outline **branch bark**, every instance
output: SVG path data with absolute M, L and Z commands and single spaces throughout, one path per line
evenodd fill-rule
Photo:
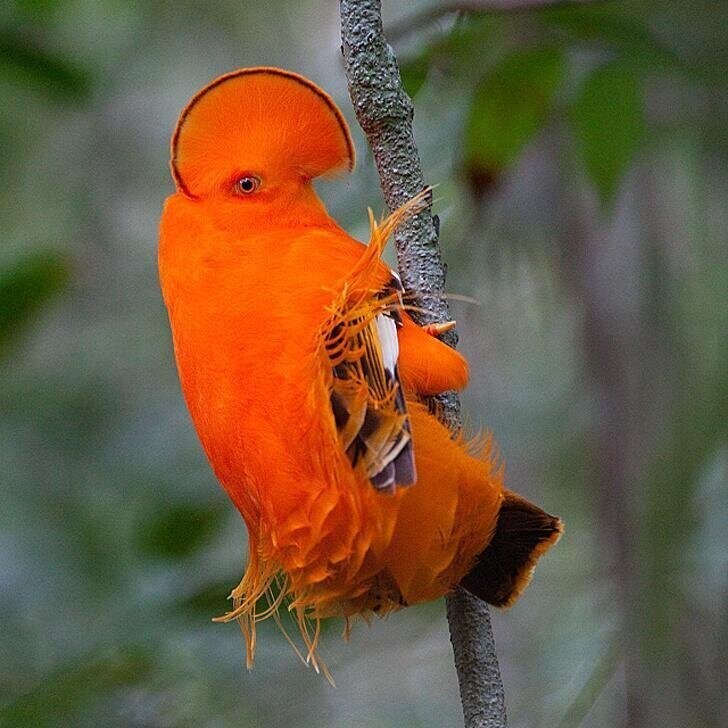
M 372 149 L 386 203 L 392 211 L 426 187 L 412 129 L 413 105 L 403 88 L 395 55 L 384 37 L 381 14 L 381 0 L 341 0 L 342 49 L 351 98 L 358 120 Z M 485 604 L 462 589 L 446 597 L 448 618 L 466 728 L 506 728 L 505 701 L 488 609 Z M 444 322 L 450 319 L 444 288 L 446 269 L 438 242 L 439 224 L 428 208 L 412 218 L 394 236 L 400 274 L 409 302 L 420 310 L 413 313 L 420 323 Z M 438 412 L 445 423 L 456 432 L 462 428 L 459 399 L 453 391 L 438 397 Z M 457 335 L 452 331 L 442 337 L 452 346 L 457 345 Z

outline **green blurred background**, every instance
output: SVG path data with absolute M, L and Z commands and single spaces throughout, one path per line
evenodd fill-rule
M 540 567 L 524 599 L 494 622 L 512 727 L 726 727 L 728 398 L 728 144 L 728 2 L 655 0 L 497 14 L 437 12 L 438 3 L 385 2 L 385 21 L 416 108 L 415 128 L 427 180 L 436 184 L 449 291 L 478 301 L 452 300 L 463 350 L 473 363 L 473 383 L 463 399 L 469 431 L 491 427 L 506 460 L 509 485 L 566 519 L 568 533 Z M 330 0 L 126 2 L 118 0 L 10 0 L 0 8 L 0 378 L 0 726 L 458 726 L 461 716 L 442 602 L 411 609 L 356 629 L 347 646 L 336 622 L 327 625 L 323 648 L 338 688 L 302 667 L 273 625 L 262 625 L 256 669 L 248 675 L 236 626 L 212 624 L 244 569 L 245 530 L 208 469 L 180 395 L 155 268 L 157 224 L 163 198 L 173 190 L 167 167 L 169 137 L 180 108 L 207 81 L 238 66 L 272 64 L 302 72 L 331 92 L 352 124 L 360 161 L 354 175 L 319 187 L 331 211 L 355 236 L 366 237 L 366 206 L 383 211 L 376 173 L 350 106 L 339 50 L 337 3 Z

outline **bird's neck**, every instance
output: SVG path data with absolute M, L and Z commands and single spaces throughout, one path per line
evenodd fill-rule
M 281 204 L 277 205 L 276 215 L 280 221 L 286 224 L 313 226 L 327 226 L 335 224 L 312 185 L 308 184 L 296 191 L 296 194 L 286 200 L 282 200 Z
M 277 229 L 284 229 L 310 227 L 320 227 L 329 228 L 338 226 L 328 213 L 324 205 L 311 185 L 305 185 L 286 194 L 282 194 L 264 204 L 254 204 L 248 205 L 233 201 L 224 201 L 214 200 L 207 203 L 209 216 L 217 225 L 234 234 L 248 235 L 252 232 L 266 231 L 271 232 Z

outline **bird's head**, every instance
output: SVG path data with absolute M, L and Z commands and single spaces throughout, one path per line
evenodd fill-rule
M 251 211 L 282 207 L 312 195 L 310 181 L 318 176 L 354 168 L 354 148 L 346 121 L 330 97 L 310 81 L 294 73 L 280 69 L 260 67 L 239 70 L 218 78 L 194 96 L 180 115 L 172 140 L 171 170 L 179 192 L 193 200 L 213 200 L 238 209 Z

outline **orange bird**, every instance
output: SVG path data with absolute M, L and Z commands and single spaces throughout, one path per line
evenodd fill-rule
M 488 445 L 470 446 L 435 419 L 423 402 L 426 396 L 466 386 L 469 371 L 464 358 L 437 338 L 443 327 L 419 328 L 407 314 L 398 277 L 381 260 L 381 251 L 396 225 L 425 204 L 422 194 L 378 225 L 372 220 L 368 247 L 351 237 L 330 217 L 312 186 L 312 179 L 354 166 L 354 147 L 344 118 L 330 97 L 310 81 L 294 73 L 273 68 L 247 68 L 222 76 L 195 95 L 180 115 L 171 143 L 171 168 L 177 191 L 166 200 L 161 222 L 159 269 L 183 392 L 200 439 L 214 471 L 248 526 L 250 558 L 241 584 L 233 591 L 234 609 L 222 619 L 238 619 L 246 637 L 249 666 L 255 653 L 255 622 L 273 616 L 284 601 L 298 623 L 309 653 L 305 658 L 318 668 L 316 649 L 320 617 L 383 614 L 411 604 L 437 599 L 459 584 L 493 605 L 508 606 L 521 594 L 537 560 L 560 536 L 561 521 L 502 487 L 502 468 L 495 464 Z

